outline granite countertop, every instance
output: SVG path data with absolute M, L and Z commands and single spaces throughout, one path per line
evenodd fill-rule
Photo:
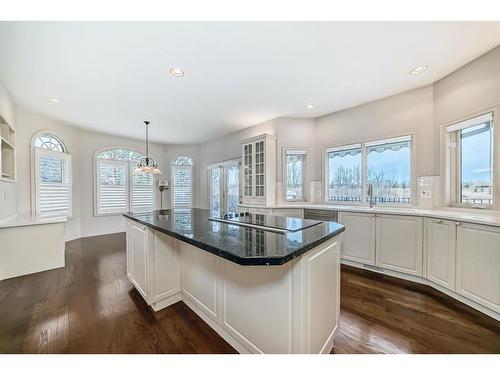
M 415 216 L 427 217 L 447 220 L 451 220 L 500 227 L 500 211 L 475 209 L 467 209 L 443 207 L 437 208 L 401 207 L 376 205 L 372 208 L 364 205 L 348 205 L 332 204 L 310 203 L 304 202 L 302 203 L 286 203 L 268 206 L 245 204 L 239 204 L 242 210 L 250 208 L 263 209 L 317 209 L 332 210 L 346 212 L 373 213 L 374 214 L 389 214 Z
M 67 219 L 65 216 L 61 216 L 44 218 L 38 218 L 28 215 L 15 215 L 15 216 L 8 218 L 4 220 L 0 221 L 0 229 L 7 228 L 19 227 L 28 226 L 50 224 L 67 222 Z
M 160 210 L 142 213 L 127 213 L 123 215 L 129 219 L 159 231 L 204 250 L 238 264 L 247 266 L 276 265 L 284 264 L 339 234 L 345 230 L 343 225 L 333 222 L 322 222 L 294 232 L 280 233 L 218 222 L 209 220 L 212 216 L 212 212 L 206 209 L 182 209 Z M 289 218 L 295 225 L 299 224 L 305 226 L 310 225 L 311 221 L 295 218 Z

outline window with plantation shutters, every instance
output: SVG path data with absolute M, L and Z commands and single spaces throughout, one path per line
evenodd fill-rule
M 192 175 L 193 161 L 188 155 L 180 155 L 172 163 L 172 207 L 192 207 Z
M 128 162 L 116 160 L 98 159 L 97 164 L 97 215 L 120 213 L 127 212 L 129 207 L 128 184 Z
M 154 194 L 154 178 L 153 174 L 136 172 L 134 170 L 137 164 L 144 155 L 135 151 L 123 149 L 110 149 L 99 152 L 96 156 L 96 203 L 95 212 L 97 216 L 119 214 L 126 212 L 141 212 L 154 210 L 155 203 Z
M 132 172 L 132 195 L 131 200 L 132 206 L 132 211 L 136 212 L 152 210 L 154 207 L 154 179 L 152 173 L 140 173 Z
M 66 148 L 59 138 L 49 133 L 37 134 L 34 138 L 33 144 L 34 148 L 34 189 L 33 204 L 35 216 L 39 217 L 62 216 L 72 216 L 72 210 L 71 156 L 66 152 Z

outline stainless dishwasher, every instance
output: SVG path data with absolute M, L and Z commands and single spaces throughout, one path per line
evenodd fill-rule
M 331 221 L 338 222 L 338 211 L 334 210 L 318 209 L 304 209 L 304 219 L 318 220 L 325 221 Z

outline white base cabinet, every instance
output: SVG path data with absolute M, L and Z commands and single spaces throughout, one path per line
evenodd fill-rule
M 456 264 L 456 222 L 431 218 L 425 218 L 426 225 L 425 228 L 426 238 L 426 275 L 427 279 L 448 289 L 455 291 Z
M 486 225 L 472 224 L 441 219 L 389 214 L 371 214 L 347 212 L 340 212 L 339 221 L 346 226 L 342 243 L 342 261 L 346 264 L 429 285 L 500 321 L 500 228 Z M 376 246 L 372 252 L 373 241 Z
M 375 214 L 369 214 L 345 212 L 339 212 L 339 222 L 346 227 L 346 231 L 344 232 L 341 249 L 342 258 L 347 260 L 356 261 L 364 264 L 375 265 Z M 352 231 L 348 229 L 352 227 Z
M 126 236 L 127 244 L 127 274 L 128 278 L 146 301 L 150 305 L 156 310 L 160 309 L 167 302 L 172 303 L 180 300 L 180 268 L 177 242 L 171 237 L 160 232 L 154 231 L 141 224 L 128 220 Z
M 422 218 L 420 217 L 393 215 L 380 215 L 376 214 L 376 265 L 385 268 L 417 276 L 422 276 L 423 263 Z
M 128 219 L 127 230 L 127 275 L 146 301 L 154 310 L 158 310 L 182 299 L 186 304 L 240 353 L 329 353 L 333 347 L 333 339 L 338 325 L 340 314 L 340 237 L 339 235 L 281 266 L 241 266 L 132 221 Z
M 489 227 L 471 224 L 461 223 L 457 228 L 457 266 L 456 289 L 458 293 L 491 309 L 500 314 L 500 228 Z

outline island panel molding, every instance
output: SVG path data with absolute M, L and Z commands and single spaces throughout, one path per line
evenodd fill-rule
M 147 303 L 156 311 L 182 300 L 240 353 L 329 353 L 333 347 L 333 338 L 338 326 L 340 314 L 340 245 L 343 227 L 338 224 L 321 226 L 324 239 L 318 245 L 303 251 L 295 249 L 301 253 L 282 265 L 240 265 L 225 256 L 190 244 L 194 237 L 209 242 L 213 232 L 233 246 L 238 239 L 240 247 L 236 251 L 247 250 L 238 256 L 258 257 L 267 251 L 274 254 L 287 242 L 300 242 L 318 234 L 318 228 L 310 227 L 290 236 L 269 231 L 269 236 L 262 236 L 262 230 L 209 221 L 206 210 L 193 210 L 190 220 L 183 219 L 184 233 L 175 237 L 159 231 L 157 227 L 169 226 L 166 211 L 154 211 L 143 221 L 137 218 L 127 220 L 127 275 Z M 208 223 L 204 228 L 205 234 L 200 234 L 202 219 Z

